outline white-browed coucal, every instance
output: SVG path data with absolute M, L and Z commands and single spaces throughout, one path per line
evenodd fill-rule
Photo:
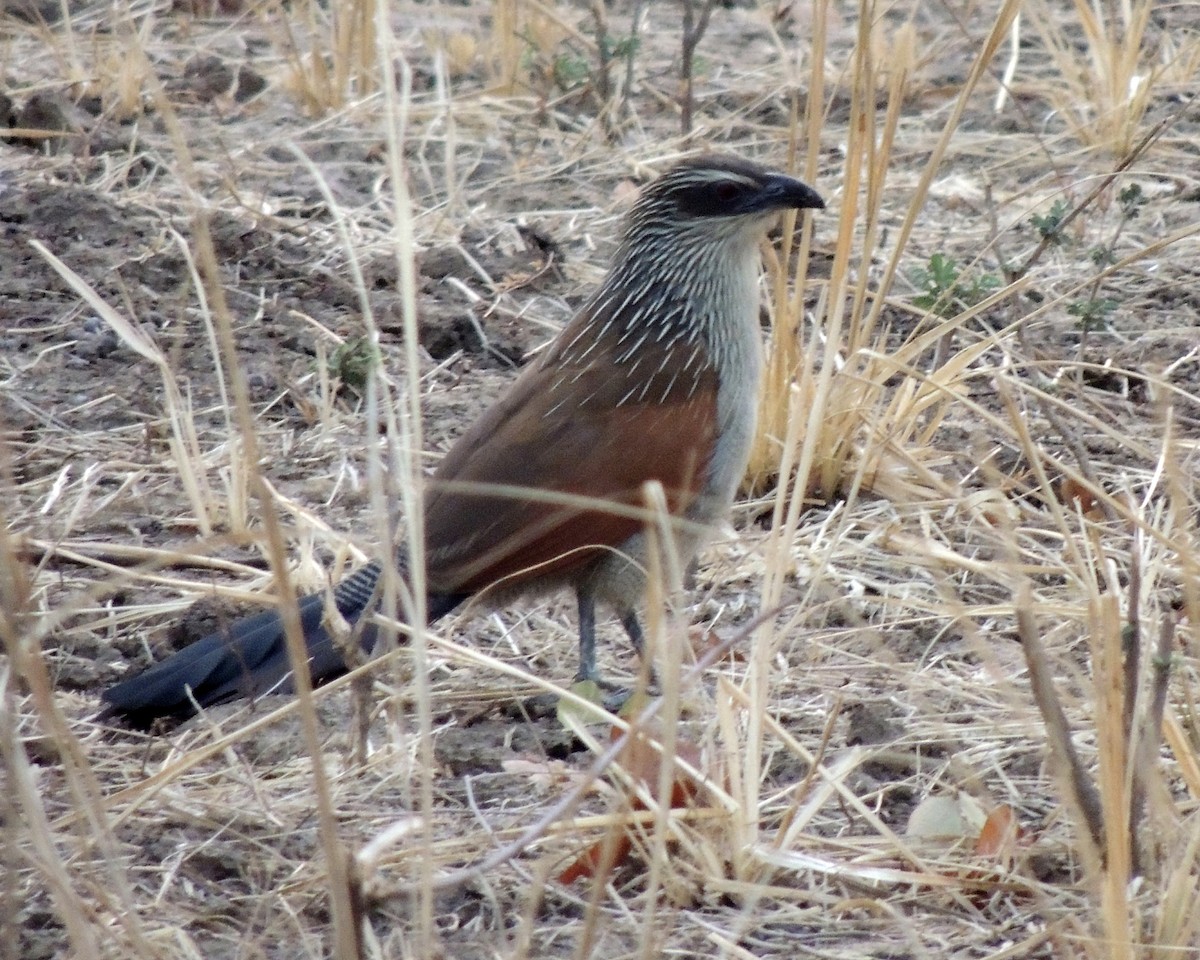
M 595 294 L 504 395 L 454 444 L 429 480 L 425 496 L 427 612 L 433 622 L 476 595 L 492 602 L 563 586 L 573 588 L 579 605 L 580 679 L 595 677 L 594 628 L 597 602 L 616 613 L 640 654 L 642 637 L 635 610 L 645 588 L 646 532 L 638 513 L 647 481 L 660 483 L 674 518 L 677 555 L 686 563 L 701 545 L 704 531 L 726 514 L 745 469 L 753 434 L 760 375 L 760 241 L 781 210 L 823 208 L 821 197 L 804 183 L 735 156 L 707 155 L 683 161 L 646 186 L 627 216 L 614 263 Z M 105 716 L 119 715 L 139 725 L 234 698 L 291 689 L 282 618 L 273 609 L 235 622 L 104 692 Z M 325 624 L 325 594 L 300 599 L 300 614 L 314 683 L 339 675 L 347 667 Z M 339 583 L 332 593 L 338 609 L 351 624 L 371 615 L 382 567 L 372 562 Z M 374 640 L 372 624 L 357 631 L 365 646 Z

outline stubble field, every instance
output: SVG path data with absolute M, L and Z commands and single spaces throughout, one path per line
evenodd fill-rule
M 0 9 L 5 137 L 0 146 L 0 747 L 2 751 L 0 957 L 955 957 L 1179 957 L 1200 955 L 1200 713 L 1198 701 L 1200 358 L 1200 9 L 1184 6 L 963 2 L 716 4 L 695 49 L 690 133 L 682 133 L 684 3 L 482 2 L 370 5 L 8 3 Z M 403 504 L 425 470 L 582 303 L 602 274 L 635 188 L 680 155 L 732 151 L 799 174 L 823 194 L 829 208 L 771 241 L 764 282 L 762 435 L 743 498 L 680 591 L 665 587 L 647 610 L 666 695 L 649 729 L 692 769 L 662 774 L 688 785 L 692 802 L 650 816 L 630 798 L 658 787 L 661 760 L 598 766 L 610 730 L 569 731 L 546 700 L 575 670 L 574 608 L 566 595 L 457 617 L 309 700 L 227 705 L 181 727 L 147 734 L 95 722 L 99 692 L 269 593 L 282 557 L 293 589 L 310 593 L 405 533 Z M 628 829 L 634 849 L 608 872 L 563 884 L 562 872 L 594 842 Z M 602 670 L 633 684 L 638 671 L 619 626 L 603 622 Z M 717 661 L 692 677 L 687 665 L 724 645 Z

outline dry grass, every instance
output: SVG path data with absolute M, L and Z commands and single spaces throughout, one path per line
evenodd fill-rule
M 315 590 L 384 543 L 419 539 L 421 470 L 512 375 L 495 359 L 542 344 L 601 273 L 629 180 L 689 150 L 679 131 L 678 19 L 669 4 L 480 3 L 226 6 L 218 10 L 80 8 L 52 27 L 2 21 L 14 101 L 57 95 L 68 107 L 42 152 L 11 144 L 0 155 L 0 208 L 17 239 L 0 280 L 0 471 L 5 491 L 0 542 L 0 745 L 3 773 L 0 957 L 372 956 L 387 957 L 1180 957 L 1200 953 L 1200 769 L 1198 473 L 1200 397 L 1195 150 L 1200 24 L 1174 6 L 1156 23 L 1147 4 L 1016 4 L 772 4 L 716 9 L 695 61 L 695 144 L 748 153 L 809 178 L 831 203 L 768 249 L 769 362 L 750 495 L 685 592 L 669 555 L 646 612 L 664 695 L 631 721 L 635 743 L 657 735 L 665 761 L 640 770 L 602 728 L 584 751 L 552 719 L 522 717 L 512 704 L 571 675 L 572 617 L 564 599 L 439 625 L 342 680 L 289 702 L 219 710 L 166 736 L 144 737 L 94 724 L 96 693 L 160 643 L 194 598 Z M 556 880 L 589 843 L 629 833 L 633 855 L 592 884 Z M 325 360 L 359 338 L 384 361 L 355 398 Z M 428 326 L 465 316 L 488 342 L 429 354 Z M 212 58 L 267 81 L 254 97 L 214 68 Z M 387 605 L 420 623 L 420 601 L 390 582 Z M 956 284 L 926 295 L 937 256 L 952 262 Z M 678 778 L 695 787 L 691 803 L 659 808 Z M 629 666 L 614 641 L 606 672 Z M 553 264 L 529 238 L 552 238 Z

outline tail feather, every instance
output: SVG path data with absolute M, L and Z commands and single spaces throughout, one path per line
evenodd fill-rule
M 132 678 L 115 684 L 101 695 L 104 706 L 99 718 L 122 717 L 135 726 L 146 727 L 160 717 L 184 718 L 194 714 L 197 706 L 206 707 L 238 698 L 294 691 L 282 617 L 275 610 L 269 610 L 233 623 L 205 637 Z M 310 675 L 316 685 L 342 674 L 347 669 L 340 650 L 324 626 L 325 593 L 304 596 L 298 603 L 301 626 L 309 659 Z M 371 562 L 338 584 L 333 593 L 338 612 L 353 625 L 376 603 L 376 589 L 381 571 L 379 564 Z M 439 597 L 429 598 L 429 619 L 434 620 L 452 610 L 463 598 Z M 364 649 L 371 650 L 377 630 L 372 624 L 359 632 Z

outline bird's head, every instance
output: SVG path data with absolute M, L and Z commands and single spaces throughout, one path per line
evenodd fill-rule
M 694 157 L 677 164 L 645 188 L 629 213 L 626 224 L 626 242 L 674 237 L 684 242 L 689 237 L 720 242 L 734 238 L 756 240 L 780 212 L 789 209 L 823 209 L 825 204 L 815 190 L 798 180 L 735 156 L 715 154 Z

